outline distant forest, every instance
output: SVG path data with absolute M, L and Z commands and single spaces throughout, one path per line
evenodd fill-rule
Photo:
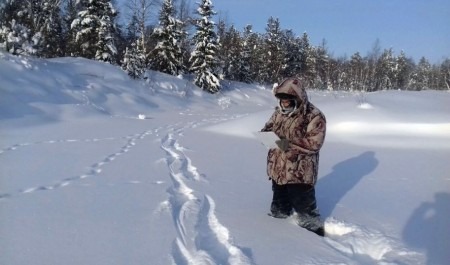
M 221 19 L 214 21 L 216 15 L 212 0 L 201 0 L 192 7 L 190 0 L 128 0 L 120 14 L 125 24 L 118 24 L 119 11 L 115 0 L 3 0 L 0 4 L 0 48 L 15 55 L 30 55 L 43 58 L 66 57 L 80 57 L 107 62 L 121 67 L 133 78 L 147 78 L 145 70 L 154 70 L 173 75 L 191 74 L 196 85 L 211 93 L 216 93 L 224 87 L 222 79 L 250 83 L 273 84 L 286 77 L 295 76 L 302 78 L 310 89 L 358 91 L 374 91 L 391 89 L 418 90 L 430 89 L 439 90 L 450 90 L 450 58 L 438 64 L 431 64 L 424 56 L 417 63 L 401 50 L 397 56 L 393 49 L 383 49 L 377 40 L 366 55 L 357 52 L 349 57 L 334 57 L 329 53 L 325 40 L 316 46 L 311 44 L 307 33 L 298 35 L 291 29 L 282 29 L 279 18 L 269 17 L 263 33 L 254 32 L 251 24 L 240 30 Z

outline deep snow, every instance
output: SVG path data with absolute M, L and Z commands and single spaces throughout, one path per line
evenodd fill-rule
M 16 265 L 43 264 L 268 264 L 447 264 L 450 259 L 450 163 L 450 93 L 435 91 L 410 92 L 390 91 L 363 94 L 359 93 L 309 91 L 310 100 L 324 112 L 328 120 L 326 142 L 322 150 L 317 195 L 320 210 L 325 220 L 328 237 L 321 238 L 296 226 L 293 219 L 281 220 L 270 218 L 267 214 L 271 198 L 271 188 L 265 172 L 266 149 L 251 133 L 259 130 L 270 116 L 276 103 L 269 88 L 230 82 L 222 93 L 213 96 L 200 91 L 185 78 L 151 72 L 148 81 L 133 81 L 117 67 L 80 58 L 65 58 L 45 60 L 13 56 L 0 52 L 0 264 Z

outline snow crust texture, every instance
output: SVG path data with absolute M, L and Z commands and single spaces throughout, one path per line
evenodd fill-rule
M 327 138 L 322 150 L 316 194 L 320 212 L 325 221 L 326 237 L 322 238 L 297 226 L 293 217 L 279 220 L 268 216 L 272 192 L 265 170 L 267 150 L 254 135 L 269 118 L 277 104 L 269 87 L 224 81 L 224 89 L 219 95 L 210 95 L 193 86 L 189 79 L 151 72 L 147 81 L 131 80 L 123 71 L 111 65 L 78 58 L 63 58 L 47 60 L 13 56 L 0 52 L 0 264 L 23 265 L 59 264 L 72 265 L 172 264 L 189 265 L 208 264 L 253 265 L 292 264 L 322 265 L 326 264 L 375 265 L 445 265 L 449 262 L 450 172 L 450 94 L 445 91 L 386 91 L 365 94 L 363 103 L 360 95 L 344 92 L 308 91 L 310 100 L 324 112 L 327 118 Z

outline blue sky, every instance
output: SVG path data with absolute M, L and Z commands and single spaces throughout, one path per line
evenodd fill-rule
M 311 0 L 307 1 L 303 0 L 213 0 L 214 10 L 230 24 L 234 24 L 240 30 L 247 24 L 252 24 L 256 32 L 264 32 L 269 16 L 279 18 L 282 29 L 291 29 L 298 35 L 307 32 L 313 45 L 319 45 L 325 38 L 329 51 L 336 57 L 347 55 L 348 57 L 358 51 L 364 56 L 371 50 L 377 38 L 382 48 L 393 48 L 396 55 L 402 50 L 409 56 L 414 58 L 417 63 L 423 55 L 433 63 L 442 62 L 444 57 L 450 58 L 450 0 Z
M 357 51 L 363 56 L 367 55 L 378 38 L 381 49 L 392 48 L 397 56 L 402 49 L 407 56 L 411 57 L 417 62 L 423 55 L 432 63 L 440 63 L 445 58 L 450 58 L 450 0 L 308 0 L 212 0 L 214 10 L 219 14 L 213 19 L 218 22 L 219 17 L 226 19 L 229 25 L 234 24 L 241 32 L 246 24 L 252 24 L 255 31 L 264 33 L 268 17 L 272 16 L 279 19 L 283 29 L 292 29 L 298 36 L 307 31 L 312 45 L 319 46 L 324 38 L 326 41 L 329 52 L 335 57 L 345 56 L 349 57 Z M 192 9 L 197 9 L 199 0 L 191 0 Z M 120 3 L 127 0 L 119 0 Z

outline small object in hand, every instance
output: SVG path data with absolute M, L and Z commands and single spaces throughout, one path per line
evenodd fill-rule
M 279 139 L 281 140 L 276 140 L 275 142 L 279 148 L 283 151 L 286 151 L 288 149 L 289 145 L 289 141 L 286 139 Z

